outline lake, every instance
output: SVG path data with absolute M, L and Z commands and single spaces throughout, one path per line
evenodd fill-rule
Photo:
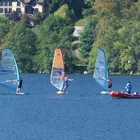
M 2 87 L 1 86 L 0 103 L 0 140 L 140 140 L 140 132 L 139 134 L 140 127 L 139 123 L 140 121 L 140 99 L 113 99 L 108 95 L 101 95 L 100 92 L 101 90 L 99 86 L 95 81 L 91 75 L 69 75 L 69 77 L 74 79 L 75 81 L 69 82 L 69 86 L 67 90 L 69 94 L 61 95 L 56 94 L 57 89 L 50 84 L 50 74 L 21 74 L 23 81 L 23 92 L 27 93 L 24 95 L 16 95 L 10 91 Z M 140 76 L 109 76 L 113 81 L 113 85 L 112 90 L 124 90 L 125 84 L 129 81 L 131 81 L 133 87 L 132 92 L 140 92 L 139 84 Z

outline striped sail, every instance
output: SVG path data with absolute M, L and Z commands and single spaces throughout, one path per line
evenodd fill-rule
M 95 66 L 93 76 L 98 84 L 100 85 L 103 90 L 107 90 L 108 84 L 107 79 L 108 81 L 108 66 L 104 50 L 100 48 L 98 48 L 98 52 L 97 54 Z
M 13 80 L 18 80 L 19 78 L 18 68 L 16 62 L 16 61 L 12 52 L 10 49 L 3 49 L 2 54 L 1 60 L 0 73 L 0 85 L 14 91 L 16 91 L 18 84 L 18 82 L 13 82 Z
M 64 72 L 64 62 L 62 54 L 61 49 L 55 49 L 53 62 L 52 67 L 50 80 L 52 85 L 57 88 L 57 89 L 62 90 L 63 86 L 63 82 Z

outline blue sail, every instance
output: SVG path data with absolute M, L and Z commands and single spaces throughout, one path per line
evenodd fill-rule
M 0 71 L 0 85 L 14 91 L 16 91 L 16 90 L 18 86 L 19 82 L 15 81 L 19 79 L 19 74 L 17 64 L 13 54 L 11 50 L 9 49 L 3 49 L 2 54 L 1 62 Z
M 108 86 L 108 81 L 107 83 L 108 77 L 108 66 L 104 50 L 100 48 L 98 48 L 98 52 L 96 57 L 96 61 L 95 65 L 94 72 L 93 76 L 98 84 L 100 85 L 103 90 L 107 90 Z

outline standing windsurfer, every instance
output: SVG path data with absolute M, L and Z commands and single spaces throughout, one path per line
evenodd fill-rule
M 73 81 L 73 79 L 69 79 L 69 77 L 67 76 L 64 77 L 64 82 L 63 91 L 65 94 L 67 87 L 68 89 L 68 81 Z
M 19 84 L 16 91 L 16 94 L 20 94 L 21 92 L 22 85 L 23 81 L 21 77 L 19 80 L 16 81 L 19 81 Z
M 112 87 L 112 80 L 110 79 L 102 79 L 108 82 L 108 90 L 110 93 L 110 91 Z M 100 77 L 100 79 L 101 79 L 101 78 Z
M 112 80 L 110 79 L 106 80 L 108 81 L 108 90 L 110 93 L 110 90 L 112 86 Z

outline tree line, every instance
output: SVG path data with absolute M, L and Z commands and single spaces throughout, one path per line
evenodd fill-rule
M 52 0 L 50 8 L 50 16 L 44 19 L 40 12 L 36 14 L 33 19 L 29 20 L 27 16 L 22 20 L 18 21 L 13 20 L 3 15 L 0 16 L 0 51 L 4 48 L 9 48 L 13 51 L 17 61 L 20 72 L 39 73 L 49 73 L 51 69 L 54 52 L 55 48 L 61 48 L 64 56 L 65 64 L 67 72 L 73 73 L 77 72 L 78 68 L 77 64 L 84 65 L 84 69 L 79 70 L 80 73 L 86 70 L 90 73 L 92 73 L 94 69 L 95 62 L 97 50 L 99 47 L 104 49 L 107 57 L 109 68 L 109 72 L 112 73 L 127 74 L 131 72 L 138 73 L 140 72 L 140 6 L 140 2 L 137 0 L 119 0 L 115 1 L 105 0 L 60 0 L 59 2 L 56 0 Z M 74 26 L 79 23 L 85 26 L 84 30 L 80 34 L 79 38 L 73 36 Z

